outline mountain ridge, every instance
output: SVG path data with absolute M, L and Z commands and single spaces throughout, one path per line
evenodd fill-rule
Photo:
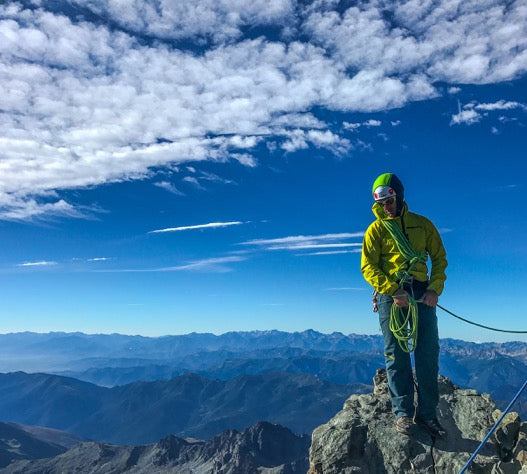
M 114 474 L 118 472 L 127 472 L 131 474 L 192 473 L 198 474 L 215 473 L 245 474 L 253 472 L 260 472 L 270 474 L 288 474 L 305 473 L 308 466 L 307 454 L 310 441 L 308 436 L 297 436 L 286 428 L 266 422 L 259 422 L 242 431 L 227 430 L 206 441 L 196 440 L 187 440 L 170 435 L 153 444 L 134 446 L 118 446 L 105 443 L 84 442 L 59 455 L 50 458 L 31 461 L 18 461 L 0 470 L 4 474 L 41 474 L 45 472 L 96 472 L 100 474 Z
M 196 374 L 187 374 L 168 381 L 136 382 L 115 388 L 106 388 L 69 378 L 44 374 L 27 374 L 18 372 L 13 374 L 0 374 L 0 391 L 5 394 L 0 400 L 0 419 L 26 424 L 46 426 L 71 432 L 81 437 L 122 444 L 137 444 L 153 442 L 169 434 L 187 437 L 207 438 L 229 428 L 244 429 L 257 421 L 264 420 L 283 425 L 298 433 L 307 433 L 337 409 L 351 392 L 356 391 L 353 386 L 333 384 L 310 375 L 300 374 L 286 374 L 244 375 L 225 381 L 208 379 Z

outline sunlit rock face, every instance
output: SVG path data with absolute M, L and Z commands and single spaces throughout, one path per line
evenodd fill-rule
M 374 378 L 374 390 L 372 394 L 351 395 L 346 401 L 342 410 L 325 424 L 315 429 L 312 435 L 309 474 L 342 474 L 361 473 L 365 474 L 406 473 L 457 473 L 461 470 L 500 415 L 492 399 L 486 394 L 479 394 L 474 390 L 460 389 L 443 377 L 439 377 L 440 400 L 437 417 L 448 432 L 446 437 L 439 439 L 434 438 L 417 426 L 412 436 L 401 435 L 395 431 L 385 371 L 380 368 Z M 472 464 L 469 471 L 484 474 L 527 472 L 527 423 L 522 423 L 516 414 L 509 414 L 503 421 L 496 433 L 490 438 Z

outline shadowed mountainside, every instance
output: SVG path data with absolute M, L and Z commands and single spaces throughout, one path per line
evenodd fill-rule
M 233 430 L 226 431 L 207 441 L 189 440 L 169 436 L 154 444 L 142 446 L 120 446 L 91 442 L 79 444 L 68 451 L 53 458 L 34 461 L 19 461 L 0 471 L 5 474 L 26 474 L 92 472 L 103 474 L 126 472 L 131 474 L 182 473 L 207 474 L 218 473 L 243 474 L 260 472 L 270 474 L 288 474 L 305 473 L 308 466 L 307 454 L 310 440 L 308 436 L 297 436 L 287 429 L 280 426 L 267 423 L 258 423 L 240 433 Z
M 226 381 L 208 379 L 195 374 L 189 374 L 167 381 L 139 382 L 112 388 L 106 388 L 69 378 L 44 374 L 28 374 L 20 373 L 0 374 L 0 419 L 33 425 L 42 425 L 64 430 L 85 438 L 124 444 L 136 444 L 152 442 L 170 434 L 187 437 L 209 438 L 226 429 L 244 429 L 257 421 L 264 420 L 284 425 L 298 433 L 310 433 L 312 429 L 333 414 L 350 393 L 365 391 L 368 387 L 338 385 L 307 375 L 279 374 L 245 375 Z
M 308 447 L 309 451 L 309 474 L 342 474 L 356 472 L 371 474 L 428 473 L 432 474 L 457 473 L 500 414 L 490 396 L 468 389 L 460 389 L 443 377 L 439 377 L 440 397 L 438 416 L 448 432 L 446 437 L 437 440 L 421 428 L 415 426 L 411 437 L 396 433 L 387 387 L 385 371 L 380 369 L 374 378 L 374 393 L 351 395 L 345 402 L 343 408 L 328 421 L 313 431 L 310 449 L 308 436 L 296 436 L 287 428 L 260 421 L 242 432 L 227 430 L 207 441 L 168 436 L 154 444 L 133 447 L 90 442 L 80 443 L 62 454 L 37 460 L 17 461 L 0 470 L 3 474 L 31 474 L 75 472 L 95 472 L 103 474 L 126 472 L 132 474 L 181 473 L 208 474 L 288 474 L 305 473 L 308 468 Z M 477 472 L 481 474 L 518 473 L 527 471 L 527 424 L 522 422 L 516 413 L 509 413 L 474 461 L 469 472 Z M 12 447 L 16 445 L 21 453 L 28 450 L 18 432 L 9 434 Z M 43 456 L 50 456 L 50 452 L 42 452 Z
M 0 467 L 6 466 L 13 461 L 21 459 L 36 459 L 52 457 L 62 453 L 82 441 L 78 438 L 61 431 L 35 426 L 27 426 L 14 423 L 0 423 Z

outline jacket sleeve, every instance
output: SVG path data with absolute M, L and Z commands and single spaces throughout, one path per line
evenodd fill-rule
M 427 223 L 427 237 L 426 248 L 431 260 L 430 282 L 427 289 L 435 291 L 439 295 L 442 293 L 446 277 L 445 271 L 448 264 L 446 257 L 446 252 L 439 233 L 434 225 L 429 220 Z
M 381 256 L 382 236 L 380 230 L 380 226 L 376 226 L 375 222 L 370 225 L 365 234 L 362 247 L 361 264 L 361 272 L 366 280 L 378 293 L 392 295 L 398 289 L 398 285 L 396 281 L 390 279 L 380 268 Z

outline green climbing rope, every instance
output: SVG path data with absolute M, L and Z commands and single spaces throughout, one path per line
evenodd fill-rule
M 393 302 L 390 312 L 389 328 L 398 342 L 399 345 L 404 352 L 411 353 L 416 349 L 417 343 L 418 317 L 418 312 L 417 303 L 410 295 L 408 298 L 408 306 L 405 313 L 404 309 L 399 307 Z
M 408 353 L 412 352 L 416 349 L 417 343 L 418 315 L 418 309 L 417 302 L 412 296 L 408 295 L 408 306 L 406 311 L 402 308 L 393 303 L 390 312 L 390 320 L 389 327 L 402 350 Z M 394 240 L 400 253 L 404 257 L 407 262 L 407 267 L 403 270 L 398 272 L 397 276 L 401 289 L 406 282 L 411 284 L 412 278 L 410 272 L 416 263 L 420 262 L 425 263 L 427 259 L 427 254 L 416 252 L 400 227 L 393 220 L 383 219 L 381 221 Z
M 452 312 L 441 305 L 437 304 L 437 308 L 438 307 L 447 313 L 456 318 L 467 323 L 486 329 L 498 332 L 518 334 L 527 334 L 527 331 L 521 330 L 508 330 L 496 328 L 484 325 L 471 321 L 460 316 Z
M 408 295 L 408 305 L 407 309 L 398 307 L 394 302 L 391 307 L 389 327 L 397 340 L 402 350 L 409 353 L 415 350 L 417 345 L 418 313 L 418 308 L 417 304 L 423 300 L 415 300 L 412 296 Z M 395 221 L 387 219 L 380 220 L 394 240 L 400 253 L 405 259 L 407 263 L 407 267 L 396 275 L 400 282 L 400 289 L 406 283 L 411 283 L 412 279 L 410 272 L 415 264 L 419 262 L 426 262 L 428 254 L 416 252 L 407 238 Z M 479 327 L 499 332 L 521 334 L 526 334 L 527 331 L 511 330 L 507 330 L 495 328 L 476 323 L 459 316 L 438 304 L 437 306 L 444 311 L 460 320 Z
M 411 277 L 410 272 L 414 265 L 419 262 L 425 263 L 427 259 L 427 255 L 426 252 L 418 252 L 414 250 L 408 239 L 401 229 L 394 220 L 382 219 L 381 221 L 394 240 L 400 253 L 404 257 L 407 262 L 408 267 L 397 275 L 402 286 L 405 282 L 410 281 Z

